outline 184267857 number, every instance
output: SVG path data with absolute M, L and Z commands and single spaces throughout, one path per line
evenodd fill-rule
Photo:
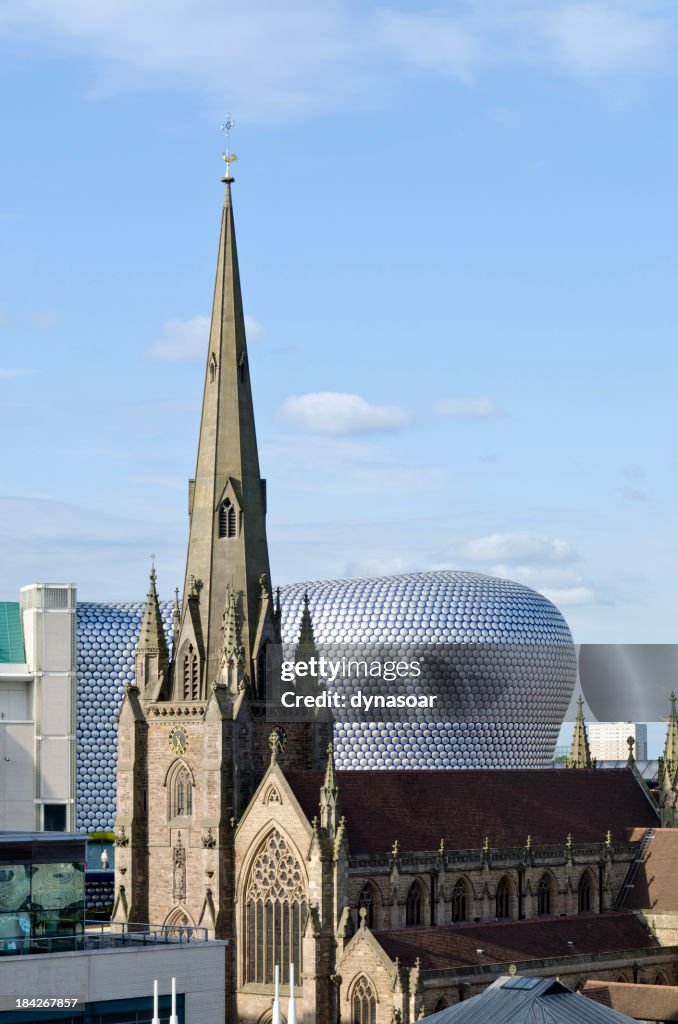
M 16 997 L 12 999 L 12 1007 L 17 1010 L 74 1008 L 78 1002 L 78 997 L 51 997 L 43 996 L 41 997 Z

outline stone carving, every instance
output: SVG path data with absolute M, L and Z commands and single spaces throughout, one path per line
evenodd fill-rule
M 214 849 L 216 846 L 216 838 L 214 835 L 212 827 L 209 827 L 206 834 L 203 835 L 201 840 L 202 844 L 205 849 Z
M 181 832 L 179 832 L 177 838 L 177 842 L 173 850 L 173 897 L 178 900 L 185 900 L 186 892 L 186 851 L 182 843 L 181 836 Z
M 125 826 L 121 826 L 120 830 L 115 836 L 115 843 L 116 847 L 127 847 L 129 844 L 129 838 L 127 834 Z

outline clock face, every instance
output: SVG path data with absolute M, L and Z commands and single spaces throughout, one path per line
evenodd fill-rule
M 183 726 L 178 725 L 173 727 L 169 735 L 169 746 L 173 753 L 183 755 L 187 751 L 189 744 L 188 734 Z

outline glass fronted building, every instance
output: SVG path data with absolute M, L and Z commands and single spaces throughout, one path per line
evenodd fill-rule
M 0 956 L 73 948 L 84 931 L 85 917 L 85 868 L 86 842 L 83 836 L 64 833 L 20 833 L 0 832 Z

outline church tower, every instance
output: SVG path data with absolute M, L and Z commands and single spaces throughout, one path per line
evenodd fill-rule
M 266 714 L 265 664 L 267 646 L 280 644 L 280 607 L 273 604 L 266 533 L 266 493 L 259 466 L 231 196 L 230 158 L 227 158 L 215 287 L 208 346 L 195 478 L 189 482 L 189 538 L 182 602 L 174 607 L 172 655 L 168 654 L 153 568 L 136 653 L 135 683 L 127 687 L 118 720 L 115 920 L 181 927 L 205 927 L 212 937 L 229 939 L 230 978 L 239 955 L 234 918 L 234 834 L 242 813 L 270 763 L 272 741 L 283 765 L 324 768 L 330 726 L 325 723 L 290 723 L 274 729 Z M 307 613 L 303 634 L 313 630 Z

